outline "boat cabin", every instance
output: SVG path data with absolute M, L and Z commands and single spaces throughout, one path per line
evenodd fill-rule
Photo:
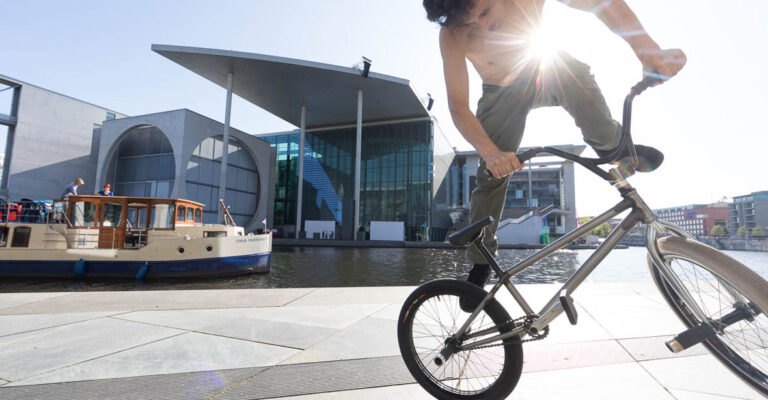
M 83 234 L 79 241 L 93 242 L 98 237 L 93 247 L 119 249 L 137 249 L 146 245 L 149 231 L 173 231 L 180 226 L 202 226 L 203 204 L 187 200 L 164 198 L 82 195 L 73 195 L 64 200 L 56 201 L 54 205 L 55 218 L 67 224 L 67 229 L 82 230 Z

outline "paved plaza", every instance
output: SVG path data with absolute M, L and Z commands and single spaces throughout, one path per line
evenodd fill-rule
M 227 290 L 33 293 L 0 293 L 0 399 L 15 399 L 318 399 L 431 399 L 412 379 L 399 355 L 396 334 L 396 320 L 401 304 L 414 287 L 360 287 L 354 288 L 249 289 Z M 650 282 L 631 284 L 585 284 L 573 294 L 579 313 L 579 324 L 572 327 L 564 316 L 553 323 L 548 339 L 524 345 L 525 360 L 523 376 L 511 399 L 763 399 L 722 366 L 699 345 L 677 356 L 669 352 L 662 343 L 683 328 Z M 559 285 L 519 285 L 520 290 L 533 306 L 542 306 Z M 520 316 L 507 293 L 500 298 L 513 316 Z

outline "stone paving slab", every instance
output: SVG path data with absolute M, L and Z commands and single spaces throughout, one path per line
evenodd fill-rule
M 97 358 L 183 333 L 178 330 L 105 318 L 37 331 L 7 336 L 0 338 L 0 378 L 12 381 L 17 381 L 57 369 Z
M 415 288 L 413 287 L 378 287 L 374 290 L 366 287 L 345 287 L 341 288 L 319 288 L 288 305 L 291 306 L 331 306 L 355 304 L 359 304 L 402 303 L 405 299 Z
M 585 400 L 599 399 L 614 400 L 618 398 L 658 400 L 671 400 L 675 398 L 654 382 L 651 376 L 635 364 L 619 364 L 610 366 L 582 368 L 532 373 L 524 373 L 510 398 L 528 400 L 554 399 Z M 275 400 L 355 400 L 359 399 L 374 400 L 405 399 L 421 400 L 434 399 L 415 384 L 378 388 L 286 397 L 282 397 Z
M 60 326 L 92 319 L 96 319 L 115 314 L 111 312 L 88 312 L 84 313 L 51 314 L 33 315 L 9 316 L 4 316 L 0 315 L 0 337 L 15 334 L 53 327 Z
M 3 314 L 5 309 L 48 299 L 69 295 L 71 293 L 57 293 L 3 293 L 0 297 L 0 314 Z
M 201 328 L 199 331 L 223 336 L 298 349 L 306 349 L 334 334 L 339 330 L 309 325 L 257 319 L 246 317 L 235 321 L 229 321 Z
M 391 386 L 414 382 L 400 357 L 381 358 L 279 366 L 268 368 L 255 368 L 198 372 L 183 374 L 169 374 L 126 378 L 12 387 L 0 387 L 0 399 L 46 399 L 55 398 L 60 400 L 75 399 L 81 400 L 96 399 L 206 399 L 239 400 L 272 398 L 284 396 L 346 391 L 362 388 Z
M 614 340 L 583 342 L 577 344 L 567 343 L 562 344 L 548 343 L 544 340 L 539 342 L 532 342 L 524 346 L 523 350 L 524 356 L 523 372 L 531 372 L 573 368 L 614 364 L 629 363 L 634 361 L 631 355 Z
M 357 304 L 334 306 L 332 313 L 327 306 L 260 307 L 256 308 L 190 310 L 142 311 L 120 314 L 117 318 L 175 328 L 191 330 L 197 330 L 212 325 L 221 324 L 245 318 L 302 324 L 337 329 L 343 329 L 364 318 L 388 306 L 388 302 L 383 304 Z
M 45 383 L 65 382 L 162 374 L 269 366 L 273 365 L 299 352 L 299 350 L 197 333 L 185 333 L 185 334 L 158 341 L 142 346 L 109 355 L 10 384 L 7 386 L 30 385 Z
M 737 397 L 723 396 L 709 394 L 698 392 L 687 391 L 675 389 L 671 389 L 670 392 L 677 400 L 728 400 L 741 399 Z
M 313 292 L 317 289 L 234 289 L 230 290 L 190 290 L 168 291 L 142 291 L 110 292 L 106 295 L 102 292 L 89 292 L 75 293 L 3 309 L 0 314 L 40 314 L 103 311 L 124 311 L 178 309 L 242 308 L 249 307 L 283 306 Z
M 670 389 L 677 389 L 697 393 L 756 400 L 765 398 L 746 385 L 710 354 L 698 356 L 646 361 L 639 363 L 658 380 L 661 385 Z
M 273 400 L 358 400 L 362 399 L 369 400 L 389 400 L 396 399 L 419 400 L 434 400 L 434 397 L 429 394 L 425 391 L 417 384 L 411 384 L 407 385 L 402 385 L 390 386 L 379 388 L 353 390 L 307 395 L 284 397 L 276 398 Z
M 660 336 L 656 337 L 647 337 L 631 339 L 623 339 L 618 341 L 632 356 L 636 361 L 645 361 L 657 359 L 662 359 L 680 357 L 685 357 L 709 354 L 708 350 L 703 345 L 699 344 L 679 353 L 673 353 L 668 350 L 664 343 L 671 338 L 668 336 Z
M 267 368 L 255 368 L 148 376 L 61 383 L 14 387 L 0 387 L 0 397 L 4 400 L 100 400 L 109 399 L 132 400 L 175 400 L 208 399 Z
M 400 355 L 397 337 L 397 327 L 395 321 L 367 318 L 356 323 L 348 328 L 333 335 L 282 363 L 291 364 L 365 358 L 383 357 Z

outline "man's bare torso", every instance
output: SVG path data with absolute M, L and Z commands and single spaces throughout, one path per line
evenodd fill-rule
M 472 25 L 458 28 L 457 35 L 466 37 L 466 57 L 470 60 L 485 84 L 506 85 L 517 76 L 526 62 L 529 38 L 541 23 L 543 8 L 545 0 L 496 0 L 497 3 L 489 16 L 491 21 L 487 32 Z

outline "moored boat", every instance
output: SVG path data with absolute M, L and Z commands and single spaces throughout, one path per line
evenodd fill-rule
M 203 204 L 187 200 L 166 198 L 85 196 L 77 195 L 54 203 L 45 223 L 0 222 L 0 277 L 107 277 L 156 278 L 230 275 L 269 272 L 272 246 L 271 234 L 245 234 L 243 228 L 235 225 L 227 212 L 227 224 L 202 224 Z

